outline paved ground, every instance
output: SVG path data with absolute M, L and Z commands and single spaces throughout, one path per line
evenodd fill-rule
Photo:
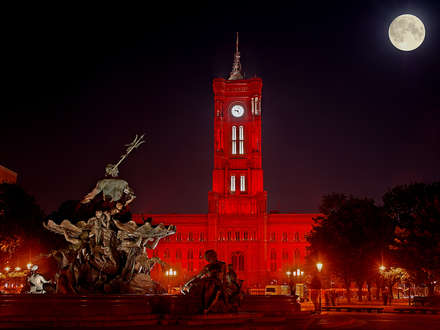
M 424 329 L 440 329 L 440 316 L 438 315 L 405 314 L 387 313 L 372 314 L 368 313 L 354 313 L 328 312 L 319 319 L 317 319 L 305 329 L 311 330 L 324 329 L 347 329 L 370 330 L 383 330 L 396 329 L 401 330 Z

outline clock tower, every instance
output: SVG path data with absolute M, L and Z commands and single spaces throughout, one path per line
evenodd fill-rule
M 209 213 L 220 215 L 237 215 L 260 216 L 266 214 L 267 193 L 263 187 L 262 153 L 261 146 L 261 100 L 262 82 L 261 78 L 244 79 L 241 71 L 240 54 L 238 48 L 238 35 L 237 33 L 236 49 L 232 71 L 228 79 L 218 78 L 213 80 L 214 102 L 214 162 L 212 190 L 209 194 Z

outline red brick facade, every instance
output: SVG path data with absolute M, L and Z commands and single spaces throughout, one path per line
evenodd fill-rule
M 262 80 L 258 78 L 234 80 L 217 79 L 213 80 L 214 100 L 214 162 L 212 190 L 208 194 L 208 214 L 138 214 L 134 216 L 135 221 L 141 223 L 148 217 L 153 217 L 153 223 L 175 224 L 178 230 L 175 235 L 161 241 L 154 253 L 176 270 L 178 275 L 173 281 L 178 285 L 189 279 L 202 268 L 205 263 L 203 255 L 207 249 L 216 249 L 220 259 L 232 265 L 240 278 L 245 280 L 244 287 L 262 287 L 272 280 L 285 281 L 287 269 L 295 269 L 303 264 L 307 245 L 305 235 L 311 230 L 312 220 L 318 214 L 280 214 L 267 212 L 267 193 L 264 189 L 263 182 L 261 130 L 262 115 L 261 102 Z M 165 277 L 156 272 L 157 279 L 163 282 Z

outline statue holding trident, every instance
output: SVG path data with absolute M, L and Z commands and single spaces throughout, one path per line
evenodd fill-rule
M 133 190 L 129 187 L 128 182 L 122 179 L 118 178 L 119 172 L 118 167 L 127 157 L 133 150 L 137 148 L 145 142 L 144 135 L 140 136 L 136 135 L 132 143 L 126 145 L 126 153 L 121 156 L 117 164 L 108 164 L 105 169 L 105 178 L 98 181 L 94 189 L 82 199 L 81 204 L 86 204 L 93 200 L 98 194 L 102 192 L 103 201 L 113 204 L 112 207 L 119 211 L 124 207 L 131 203 L 136 197 Z

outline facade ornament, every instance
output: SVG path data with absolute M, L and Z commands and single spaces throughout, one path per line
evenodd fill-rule
M 240 54 L 238 46 L 239 46 L 239 35 L 237 31 L 236 46 L 236 48 L 233 65 L 232 70 L 228 79 L 229 80 L 239 80 L 243 79 L 243 74 L 242 76 L 241 69 Z

